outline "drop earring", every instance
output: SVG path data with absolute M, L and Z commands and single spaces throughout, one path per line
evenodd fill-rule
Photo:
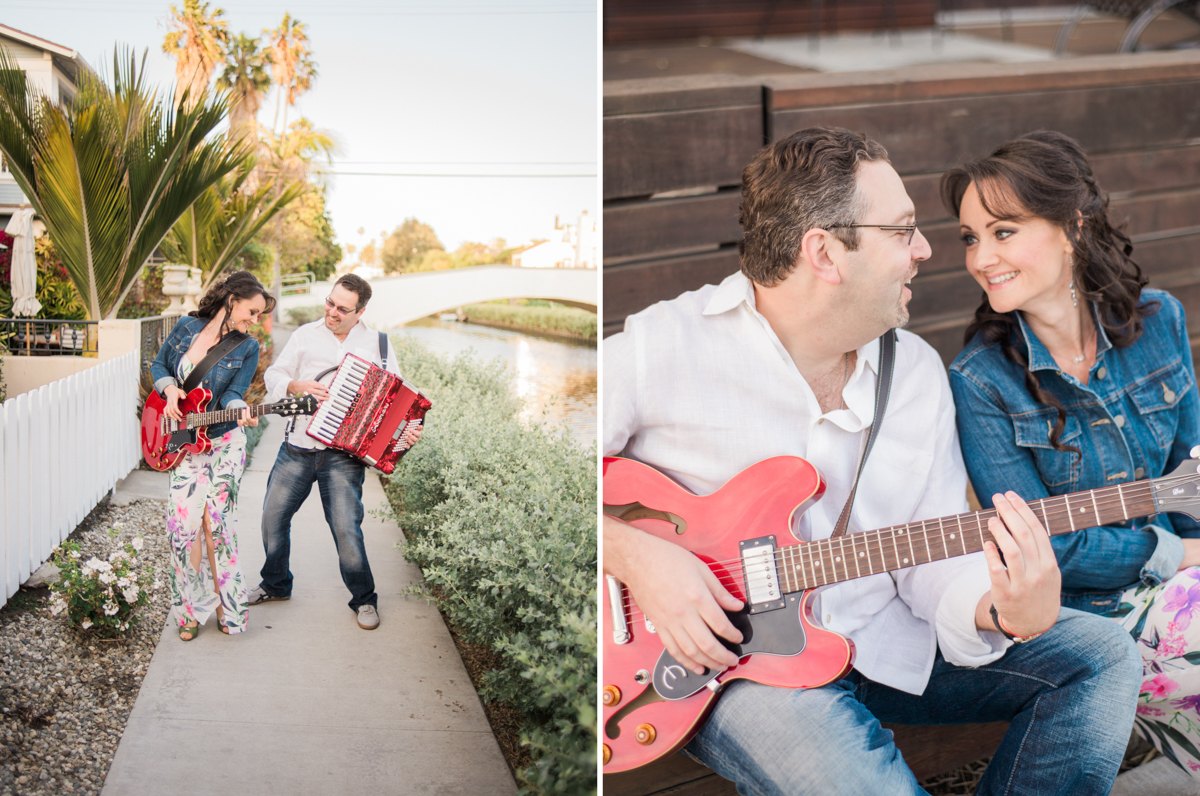
M 1077 308 L 1078 304 L 1076 288 L 1073 279 L 1069 286 L 1071 297 L 1073 307 Z

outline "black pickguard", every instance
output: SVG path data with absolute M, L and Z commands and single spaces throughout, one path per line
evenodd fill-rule
M 806 635 L 800 617 L 803 592 L 786 595 L 785 608 L 752 614 L 748 605 L 737 613 L 725 611 L 731 622 L 744 635 L 741 644 L 735 644 L 717 636 L 719 640 L 740 658 L 752 654 L 766 654 L 792 657 L 803 651 L 806 645 Z M 675 700 L 686 698 L 699 691 L 721 673 L 707 668 L 703 674 L 696 674 L 680 664 L 664 649 L 655 665 L 653 675 L 654 688 L 664 699 Z
M 181 449 L 184 445 L 195 444 L 197 431 L 196 429 L 182 429 L 171 434 L 168 439 L 165 445 L 165 451 L 168 453 L 173 453 Z

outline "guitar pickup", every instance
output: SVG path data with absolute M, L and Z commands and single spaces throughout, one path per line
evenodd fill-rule
M 750 606 L 751 614 L 783 608 L 785 604 L 779 583 L 778 569 L 775 561 L 776 541 L 774 535 L 754 539 L 744 540 L 739 543 L 742 562 L 743 582 Z

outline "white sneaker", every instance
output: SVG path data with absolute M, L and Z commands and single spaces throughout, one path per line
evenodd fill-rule
M 376 607 L 372 605 L 360 605 L 357 610 L 357 620 L 360 627 L 366 630 L 371 630 L 375 629 L 379 626 L 380 620 Z

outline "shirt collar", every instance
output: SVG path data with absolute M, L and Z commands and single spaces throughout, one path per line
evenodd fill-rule
M 718 315 L 734 309 L 744 302 L 752 309 L 756 309 L 753 283 L 741 271 L 737 271 L 724 279 L 710 298 L 702 313 L 704 316 Z
M 1049 351 L 1027 324 L 1022 312 L 1018 310 L 1016 314 L 1020 329 L 1028 349 L 1029 371 L 1050 370 L 1061 372 L 1060 368 Z M 1113 347 L 1099 319 L 1096 303 L 1090 303 L 1094 323 L 1097 333 L 1097 344 L 1095 362 L 1099 362 L 1102 355 Z

